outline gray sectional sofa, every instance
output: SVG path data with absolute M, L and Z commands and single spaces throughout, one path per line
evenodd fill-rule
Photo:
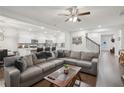
M 46 59 L 47 58 L 38 58 L 36 54 L 33 54 L 25 56 L 24 57 L 26 64 L 26 68 L 21 72 L 15 65 L 15 59 L 16 61 L 19 57 L 16 56 L 12 57 L 6 57 L 4 60 L 5 64 L 4 68 L 4 72 L 5 86 L 10 87 L 23 87 L 30 86 L 36 83 L 41 80 L 47 75 L 58 69 L 64 65 L 62 64 L 69 64 L 78 66 L 82 67 L 81 72 L 85 72 L 90 74 L 95 75 L 97 74 L 97 69 L 98 57 L 98 53 L 86 52 L 80 52 L 65 50 L 60 54 L 64 53 L 63 54 L 62 56 L 59 56 L 59 52 L 51 52 L 52 56 Z

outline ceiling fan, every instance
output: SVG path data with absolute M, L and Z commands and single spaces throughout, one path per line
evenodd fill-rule
M 67 16 L 68 18 L 64 21 L 67 22 L 69 21 L 74 22 L 81 22 L 81 18 L 80 20 L 79 16 L 90 15 L 90 14 L 89 10 L 88 12 L 83 12 L 79 13 L 79 10 L 77 6 L 72 6 L 72 7 L 65 9 L 70 13 L 68 14 L 57 14 L 60 16 Z

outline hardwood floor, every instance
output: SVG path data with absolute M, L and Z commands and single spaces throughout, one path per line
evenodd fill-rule
M 118 58 L 119 57 L 113 54 L 108 51 L 101 51 L 99 58 L 99 62 L 97 66 L 98 69 L 97 80 L 96 86 L 99 87 L 122 87 L 124 86 L 121 78 L 121 73 L 123 70 L 123 68 L 121 72 L 120 68 L 121 69 L 119 65 Z
M 0 68 L 0 79 L 3 79 L 4 75 L 3 72 L 3 68 Z
M 91 86 L 94 87 L 96 86 L 96 77 L 85 73 L 81 73 L 81 77 L 83 81 L 82 82 L 86 83 Z M 49 87 L 50 83 L 49 82 L 45 80 L 41 80 L 41 81 L 33 85 L 32 87 Z M 3 69 L 0 69 L 0 80 L 2 80 L 4 76 L 3 71 Z M 84 84 L 84 86 L 85 86 L 85 85 Z

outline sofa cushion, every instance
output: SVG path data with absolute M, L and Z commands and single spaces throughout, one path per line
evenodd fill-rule
M 34 66 L 27 68 L 23 73 L 22 71 L 20 78 L 21 82 L 25 82 L 29 80 L 33 80 L 33 78 L 35 78 L 39 76 L 41 74 L 39 73 L 43 73 L 42 72 L 40 68 L 36 66 Z
M 47 61 L 54 60 L 56 58 L 54 57 L 51 57 L 47 58 Z
M 66 50 L 64 50 L 64 57 L 69 57 L 71 52 L 72 51 Z
M 52 60 L 53 63 L 55 63 L 55 66 L 62 65 L 64 62 L 64 60 L 56 59 L 57 60 Z
M 80 66 L 80 67 L 91 68 L 92 64 L 90 61 L 84 61 L 76 59 L 68 58 L 64 58 L 65 63 L 68 64 Z
M 91 68 L 92 67 L 92 63 L 89 61 L 84 61 L 78 60 L 76 63 L 76 65 L 81 67 L 84 68 Z
M 41 63 L 46 62 L 46 59 L 36 59 L 38 60 L 34 62 L 35 65 Z
M 93 62 L 98 63 L 99 61 L 99 59 L 97 58 L 93 58 L 91 62 Z
M 50 70 L 50 69 L 55 67 L 55 63 L 53 62 L 44 62 L 46 63 L 37 64 L 36 66 L 40 67 L 40 69 L 44 72 Z
M 71 58 L 80 59 L 81 55 L 81 53 L 76 51 L 71 51 L 70 56 Z
M 32 55 L 27 55 L 23 57 L 24 59 L 27 63 L 28 68 L 29 67 L 34 65 L 33 64 Z
M 63 58 L 63 59 L 65 63 L 66 64 L 75 65 L 76 63 L 75 59 L 71 58 Z
M 97 58 L 98 57 L 98 53 L 88 52 L 81 52 L 81 60 L 91 61 L 93 57 L 94 58 Z
M 92 57 L 97 58 L 99 57 L 99 53 L 94 53 L 96 52 L 92 53 L 94 52 L 91 53 L 95 56 Z
M 27 68 L 27 62 L 23 59 L 25 58 L 21 57 L 15 60 L 15 67 L 19 69 L 21 73 L 22 72 L 25 71 Z

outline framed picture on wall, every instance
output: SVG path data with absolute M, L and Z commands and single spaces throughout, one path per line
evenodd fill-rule
M 82 37 L 80 36 L 76 37 L 72 37 L 72 44 L 76 44 L 77 45 L 82 44 Z

